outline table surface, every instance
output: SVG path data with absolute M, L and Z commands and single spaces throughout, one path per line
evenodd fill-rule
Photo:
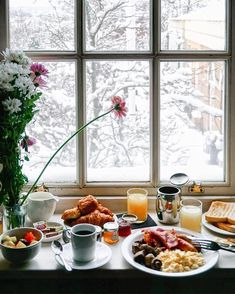
M 38 255 L 34 259 L 29 262 L 25 264 L 19 265 L 13 265 L 7 262 L 0 252 L 0 272 L 6 271 L 5 272 L 14 270 L 18 271 L 52 271 L 61 270 L 62 268 L 57 262 L 53 253 L 50 247 L 50 242 L 48 243 L 42 243 L 42 247 Z M 101 267 L 101 269 L 110 270 L 120 271 L 133 269 L 125 260 L 122 255 L 121 250 L 121 245 L 124 238 L 120 237 L 119 242 L 113 245 L 107 245 L 111 248 L 112 252 L 112 256 L 110 261 Z M 235 254 L 226 251 L 220 250 L 219 253 L 219 258 L 218 262 L 215 266 L 215 268 L 220 269 L 235 269 Z M 213 232 L 202 226 L 202 234 L 206 237 L 210 238 L 215 239 L 219 237 L 226 237 Z M 50 221 L 55 221 L 63 223 L 61 219 L 59 214 L 55 214 Z M 150 213 L 151 216 L 158 225 L 162 227 L 162 224 L 158 223 L 156 213 Z

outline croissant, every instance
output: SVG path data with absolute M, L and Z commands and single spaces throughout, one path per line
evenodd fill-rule
M 62 215 L 61 218 L 66 221 L 66 220 L 75 219 L 79 218 L 81 215 L 81 213 L 78 207 L 73 207 L 75 208 L 65 210 Z
M 101 206 L 103 205 L 99 203 L 97 208 L 100 212 L 108 215 L 113 216 L 113 215 L 112 211 L 107 208 L 103 206 Z
M 86 215 L 93 211 L 97 209 L 98 205 L 98 201 L 97 200 L 94 196 L 90 195 L 87 196 L 78 201 L 78 207 L 81 213 L 81 215 Z
M 108 214 L 103 213 L 98 210 L 96 210 L 86 215 L 84 215 L 71 222 L 71 226 L 73 226 L 77 224 L 84 223 L 89 223 L 95 225 L 101 226 L 101 227 L 107 222 L 111 222 L 113 221 L 113 217 Z

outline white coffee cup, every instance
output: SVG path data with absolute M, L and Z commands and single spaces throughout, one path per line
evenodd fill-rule
M 96 228 L 94 225 L 85 223 L 83 224 L 78 224 L 72 227 L 71 232 L 71 239 L 73 255 L 73 259 L 76 261 L 82 262 L 86 262 L 90 261 L 95 258 L 96 240 Z

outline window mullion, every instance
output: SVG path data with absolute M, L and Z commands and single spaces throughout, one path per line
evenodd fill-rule
M 85 91 L 85 78 L 84 65 L 84 61 L 81 56 L 83 56 L 83 46 L 84 34 L 83 30 L 84 24 L 84 9 L 82 0 L 77 0 L 79 1 L 75 1 L 76 5 L 76 42 L 77 58 L 76 87 L 76 108 L 77 128 L 81 127 L 85 122 L 85 99 L 84 95 Z M 78 135 L 76 143 L 77 143 L 76 149 L 77 161 L 76 167 L 77 177 L 78 183 L 81 189 L 85 183 L 85 146 L 84 142 L 85 138 L 84 131 L 82 134 Z
M 9 19 L 7 15 L 8 15 L 7 10 L 8 12 L 8 1 L 6 0 L 2 1 L 0 1 L 0 37 L 0 52 L 4 51 L 7 46 L 8 48 L 8 33 L 9 35 L 8 27 L 8 23 Z
M 84 89 L 85 85 L 84 78 L 84 65 L 83 60 L 78 59 L 80 60 L 77 60 L 77 74 L 76 78 L 77 82 L 76 93 L 76 104 L 77 113 L 76 111 L 77 119 L 77 128 L 81 127 L 85 122 L 85 100 L 84 93 L 85 93 Z M 76 167 L 77 173 L 77 178 L 79 182 L 79 186 L 82 187 L 84 186 L 85 166 L 85 147 L 84 140 L 85 140 L 84 131 L 81 135 L 77 136 L 77 169 Z
M 151 171 L 151 181 L 153 186 L 155 187 L 158 185 L 159 181 L 159 163 L 158 165 L 159 159 L 159 133 L 160 135 L 159 128 L 159 119 L 160 109 L 159 96 L 160 98 L 159 91 L 159 87 L 160 83 L 159 76 L 159 59 L 154 58 L 151 64 L 151 68 L 152 72 L 150 74 L 150 88 L 152 92 L 150 94 L 151 98 L 150 107 L 150 117 L 151 123 L 150 121 L 151 131 L 151 161 L 150 165 Z
M 83 9 L 82 0 L 77 0 L 79 1 L 75 1 L 75 41 L 76 47 L 75 45 L 76 52 L 80 55 L 82 54 L 83 42 L 83 20 L 84 22 Z

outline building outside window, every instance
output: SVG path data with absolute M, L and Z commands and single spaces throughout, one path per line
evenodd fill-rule
M 50 71 L 49 81 L 43 97 L 38 103 L 39 112 L 27 130 L 29 134 L 37 139 L 37 144 L 31 149 L 29 162 L 25 163 L 24 169 L 31 183 L 35 180 L 40 171 L 52 154 L 78 127 L 109 109 L 112 96 L 117 95 L 125 99 L 128 109 L 128 116 L 120 121 L 110 115 L 96 121 L 86 129 L 84 133 L 69 143 L 56 157 L 47 169 L 41 180 L 62 195 L 82 195 L 89 193 L 96 195 L 123 195 L 129 186 L 144 186 L 149 189 L 149 194 L 155 194 L 156 187 L 168 182 L 171 175 L 178 172 L 186 173 L 191 181 L 201 181 L 205 189 L 205 195 L 230 195 L 235 193 L 235 159 L 233 154 L 235 134 L 234 75 L 234 66 L 232 46 L 234 42 L 232 32 L 234 21 L 232 12 L 235 8 L 233 1 L 219 0 L 205 0 L 195 1 L 177 0 L 173 1 L 129 0 L 102 1 L 94 0 L 79 1 L 69 0 L 10 0 L 0 2 L 0 49 L 10 48 L 25 51 L 33 60 L 43 62 Z

